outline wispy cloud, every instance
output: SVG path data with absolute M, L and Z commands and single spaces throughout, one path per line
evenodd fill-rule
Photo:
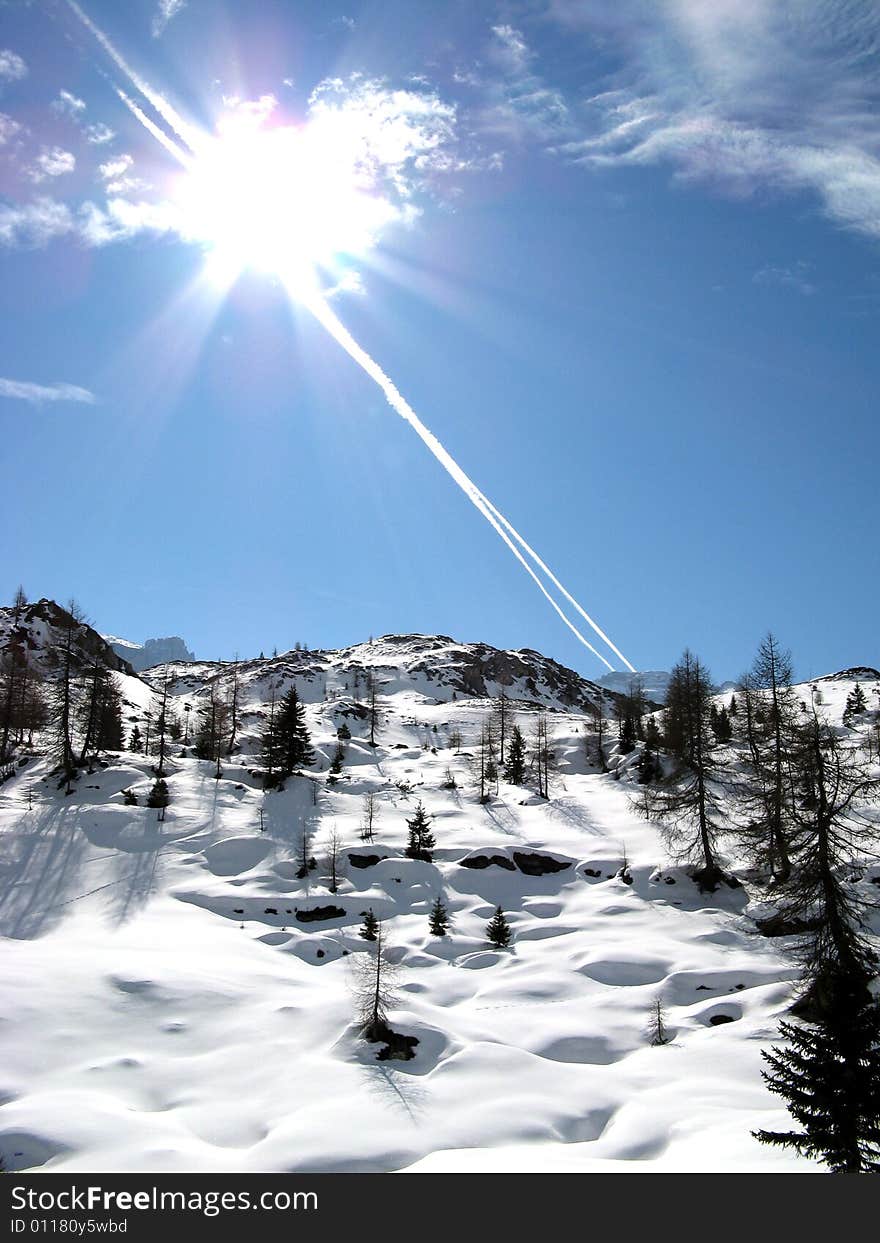
M 28 71 L 25 61 L 16 53 L 9 49 L 0 49 L 0 85 L 20 80 L 26 76 Z
M 65 89 L 61 89 L 58 96 L 52 102 L 51 106 L 53 110 L 61 114 L 65 114 L 74 119 L 79 118 L 86 109 L 86 102 Z
M 186 0 L 159 0 L 158 7 L 152 22 L 152 33 L 154 38 L 161 37 L 171 20 L 181 12 L 186 5 Z
M 0 146 L 6 145 L 20 133 L 22 128 L 20 124 L 7 114 L 0 112 Z
M 536 141 L 550 146 L 575 136 L 569 106 L 563 92 L 549 83 L 539 71 L 536 57 L 521 30 L 509 24 L 500 24 L 491 28 L 491 37 L 487 52 L 487 68 L 457 74 L 457 80 L 482 92 L 486 100 L 478 119 L 480 131 L 513 144 Z
M 115 138 L 115 131 L 104 123 L 99 122 L 87 126 L 84 131 L 87 141 L 93 145 L 103 145 Z
M 562 149 L 566 156 L 592 167 L 632 164 L 666 164 L 681 179 L 710 183 L 724 192 L 747 195 L 759 190 L 815 193 L 828 217 L 853 230 L 880 237 L 880 9 L 851 0 L 827 0 L 814 4 L 782 4 L 774 0 L 657 0 L 620 6 L 607 0 L 550 0 L 550 14 L 569 34 L 601 47 L 607 63 L 606 88 L 587 102 L 582 133 Z
M 0 244 L 11 246 L 36 247 L 44 246 L 54 239 L 74 232 L 76 227 L 75 215 L 67 205 L 48 197 L 42 197 L 30 203 L 17 206 L 0 206 Z
M 95 404 L 96 398 L 92 392 L 84 388 L 64 382 L 58 382 L 48 385 L 43 385 L 37 383 L 0 378 L 0 398 L 24 401 L 32 405 L 41 405 L 45 403 L 66 402 L 85 404 Z
M 756 271 L 752 277 L 753 283 L 761 285 L 776 286 L 789 289 L 806 296 L 812 295 L 816 290 L 816 285 L 808 278 L 811 271 L 811 265 L 805 261 L 801 260 L 787 266 L 779 266 L 767 265 Z

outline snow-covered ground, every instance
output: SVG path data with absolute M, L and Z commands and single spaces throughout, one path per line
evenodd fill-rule
M 469 757 L 489 707 L 486 699 L 440 699 L 404 678 L 383 691 L 384 720 L 375 751 L 364 741 L 365 723 L 352 716 L 343 776 L 333 788 L 325 779 L 349 687 L 329 685 L 307 708 L 318 757 L 314 775 L 291 778 L 282 792 L 264 792 L 249 770 L 260 717 L 255 678 L 244 704 L 246 753 L 232 758 L 217 781 L 209 762 L 171 755 L 167 819 L 142 805 L 153 778 L 146 756 L 121 755 L 80 781 L 67 799 L 36 758 L 0 787 L 0 995 L 0 1151 L 7 1168 L 78 1171 L 575 1170 L 794 1170 L 814 1165 L 756 1143 L 750 1130 L 784 1125 L 788 1115 L 762 1085 L 760 1050 L 773 1042 L 797 976 L 783 941 L 762 939 L 748 915 L 746 890 L 700 895 L 682 869 L 669 866 L 659 833 L 630 810 L 631 788 L 585 762 L 583 715 L 556 711 L 550 718 L 559 767 L 549 802 L 505 783 L 487 805 L 479 804 Z M 380 1061 L 354 1028 L 350 962 L 370 949 L 357 933 L 368 907 L 386 922 L 401 981 L 392 1026 L 420 1041 L 412 1062 Z M 338 894 L 329 894 L 322 844 L 334 826 L 356 855 L 384 856 L 366 868 L 348 865 Z M 432 863 L 405 859 L 406 822 L 419 798 L 431 814 L 437 845 Z M 508 914 L 515 938 L 507 951 L 487 947 L 485 924 L 499 903 Z M 427 909 L 441 891 L 454 921 L 447 938 L 430 936 Z M 318 870 L 297 881 L 295 859 L 305 827 L 313 833 Z M 379 796 L 374 845 L 359 841 L 363 794 Z M 672 1043 L 649 1043 L 650 1010 L 658 997 L 664 1005 Z M 515 861 L 534 852 L 567 865 L 558 871 L 528 876 Z M 120 678 L 132 714 L 145 709 L 150 691 L 138 678 Z M 513 866 L 462 867 L 461 858 L 485 851 Z M 323 922 L 303 922 L 297 914 L 331 904 L 344 912 Z M 822 683 L 835 706 L 852 684 Z M 199 687 L 178 669 L 181 702 Z M 454 728 L 462 733 L 461 753 L 447 745 Z M 626 853 L 633 883 L 617 877 Z M 134 790 L 140 806 L 125 805 L 122 790 Z M 523 708 L 519 722 L 530 727 L 534 710 Z

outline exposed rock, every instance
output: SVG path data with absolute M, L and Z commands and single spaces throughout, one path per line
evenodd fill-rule
M 346 913 L 344 909 L 333 905 L 304 909 L 297 909 L 295 913 L 297 920 L 304 923 L 328 920 L 343 917 Z

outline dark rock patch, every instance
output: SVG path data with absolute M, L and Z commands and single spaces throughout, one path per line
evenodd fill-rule
M 351 866 L 360 869 L 364 869 L 374 866 L 387 857 L 379 854 L 357 854 L 349 853 L 348 857 Z
M 513 850 L 513 859 L 516 865 L 525 875 L 536 876 L 557 873 L 567 869 L 571 866 L 571 861 L 564 861 L 534 852 L 530 853 Z
M 469 868 L 482 870 L 494 865 L 510 871 L 515 870 L 515 864 L 504 855 L 496 854 L 491 855 L 472 855 L 465 858 L 460 861 L 461 866 Z
M 307 909 L 297 909 L 295 914 L 298 921 L 303 922 L 313 922 L 333 919 L 343 917 L 346 913 L 344 909 L 333 905 L 318 907 Z

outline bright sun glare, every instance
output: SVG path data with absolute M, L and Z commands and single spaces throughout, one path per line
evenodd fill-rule
M 296 294 L 316 289 L 319 271 L 331 269 L 340 258 L 361 256 L 369 250 L 376 234 L 397 212 L 387 200 L 370 192 L 369 172 L 355 135 L 342 124 L 311 122 L 301 126 L 271 125 L 265 112 L 246 108 L 227 113 L 218 124 L 216 134 L 201 141 L 190 168 L 180 177 L 175 197 L 183 215 L 185 233 L 208 246 L 212 268 L 225 281 L 248 267 L 276 274 Z

